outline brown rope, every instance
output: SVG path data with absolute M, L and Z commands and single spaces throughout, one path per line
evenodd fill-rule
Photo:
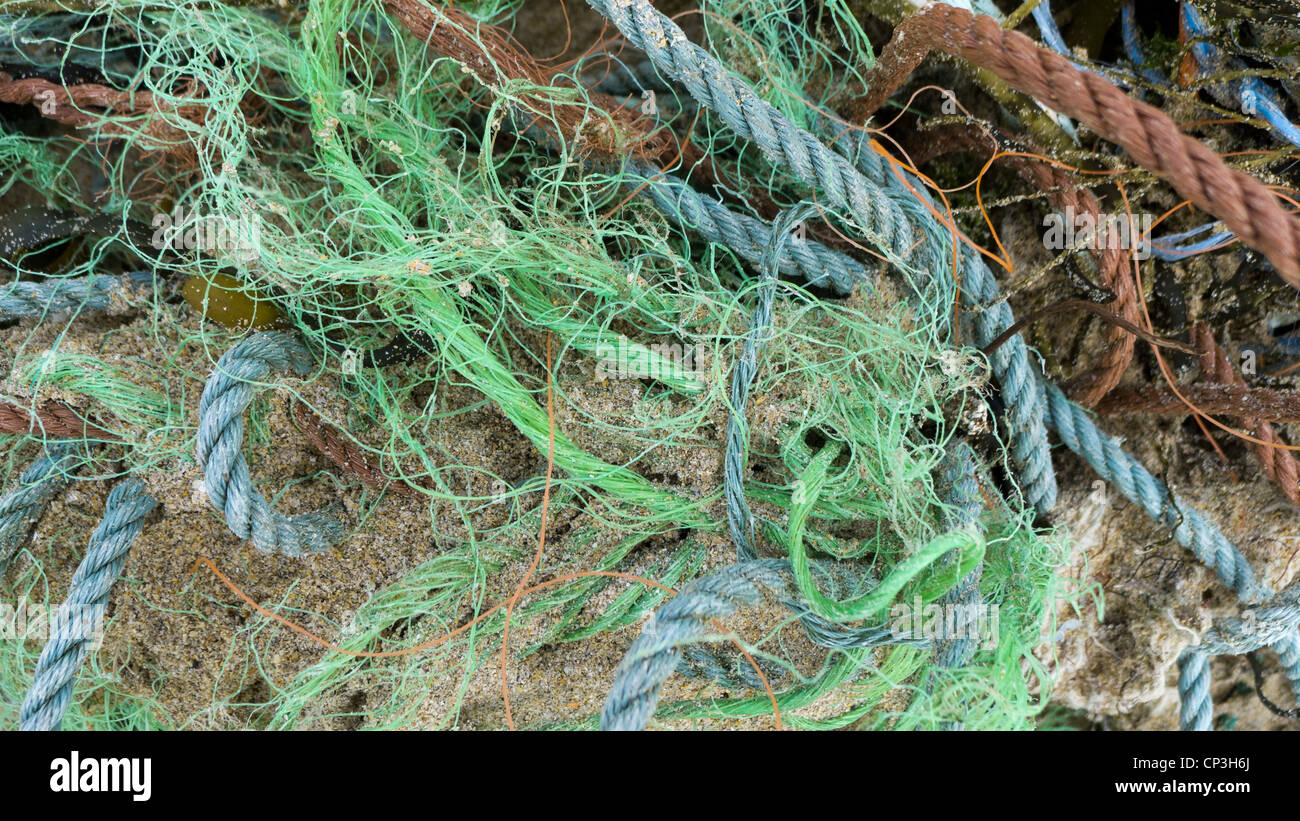
M 457 61 L 487 87 L 499 87 L 504 81 L 521 80 L 541 86 L 562 84 L 530 55 L 514 44 L 502 29 L 476 21 L 467 14 L 454 8 L 433 8 L 418 0 L 384 0 L 385 7 L 416 37 L 434 51 Z M 580 150 L 590 150 L 611 159 L 623 160 L 630 152 L 662 164 L 672 162 L 679 154 L 679 144 L 668 130 L 653 131 L 649 120 L 642 115 L 626 108 L 609 95 L 589 92 L 590 101 L 603 110 L 613 122 L 613 127 L 602 117 L 593 118 L 590 107 L 579 103 L 564 104 L 549 100 L 535 99 L 535 110 L 545 110 L 553 120 L 539 116 L 533 124 L 568 138 L 578 138 Z M 701 158 L 699 149 L 688 143 L 681 152 L 683 162 L 688 168 Z
M 34 434 L 62 438 L 89 438 L 109 440 L 119 440 L 117 435 L 83 418 L 78 411 L 57 400 L 47 400 L 38 407 L 33 408 L 6 402 L 0 402 L 0 434 Z
M 989 355 L 1022 329 L 1056 313 L 1074 310 L 1087 311 L 1124 330 L 1136 337 L 1155 345 L 1183 351 L 1187 353 L 1197 353 L 1197 349 L 1180 341 L 1155 335 L 1115 314 L 1100 304 L 1086 300 L 1068 299 L 1053 304 L 1023 316 L 981 349 L 984 354 Z
M 339 467 L 356 475 L 368 486 L 391 490 L 402 495 L 414 495 L 417 486 L 388 476 L 372 461 L 367 453 L 341 430 L 327 422 L 314 412 L 304 402 L 294 401 L 292 405 L 292 415 L 295 421 L 314 447 Z
M 69 126 L 86 126 L 98 121 L 99 117 L 86 109 L 98 109 L 105 113 L 128 114 L 142 114 L 154 110 L 154 99 L 150 92 L 124 92 L 102 85 L 93 83 L 65 86 L 40 78 L 15 79 L 5 72 L 0 72 L 0 102 L 15 104 L 29 104 L 37 106 L 44 117 Z
M 1044 192 L 1057 210 L 1091 215 L 1097 221 L 1101 215 L 1100 203 L 1090 190 L 1078 183 L 1066 169 L 1031 157 L 1008 156 L 1001 158 L 1033 185 Z M 1108 345 L 1092 369 L 1072 379 L 1070 394 L 1072 399 L 1082 405 L 1092 408 L 1120 382 L 1133 357 L 1136 338 L 1123 326 L 1113 322 L 1108 333 Z M 1117 296 L 1109 307 L 1132 326 L 1138 326 L 1141 322 L 1135 284 L 1129 273 L 1127 252 L 1122 248 L 1095 247 L 1088 249 L 1095 261 L 1103 285 Z M 965 149 L 991 156 L 998 148 L 996 141 L 971 123 L 950 123 L 922 132 L 926 138 L 922 156 L 912 154 L 915 162 L 920 163 L 949 151 Z M 1039 153 L 1033 146 L 1026 146 L 1026 152 Z
M 74 127 L 98 126 L 99 133 L 112 137 L 143 135 L 147 139 L 136 144 L 144 150 L 168 152 L 185 161 L 194 161 L 197 155 L 185 132 L 160 119 L 151 120 L 142 128 L 127 123 L 104 119 L 107 115 L 137 117 L 157 111 L 171 110 L 197 124 L 203 124 L 207 109 L 198 105 L 172 106 L 161 101 L 149 91 L 121 91 L 94 82 L 65 86 L 40 78 L 15 79 L 8 73 L 0 72 L 0 102 L 35 105 L 42 116 L 59 123 Z
M 1075 68 L 1066 58 L 1038 45 L 1021 33 L 1003 30 L 993 18 L 938 3 L 907 18 L 897 28 L 867 78 L 869 93 L 854 110 L 856 122 L 865 122 L 935 47 L 989 70 L 1011 86 L 1040 100 L 1052 109 L 1082 122 L 1102 137 L 1125 148 L 1139 164 L 1169 180 L 1173 187 L 1192 203 L 1220 220 L 1246 243 L 1262 252 L 1287 282 L 1300 288 L 1300 219 L 1288 214 L 1266 186 L 1248 175 L 1228 167 L 1211 149 L 1184 133 L 1160 110 L 1135 100 L 1100 75 Z
M 1300 423 L 1300 392 L 1258 388 L 1249 388 L 1231 385 L 1179 385 L 1179 392 L 1205 413 L 1263 420 L 1276 423 Z M 1107 415 L 1137 412 L 1179 416 L 1191 413 L 1187 405 L 1166 385 L 1148 385 L 1141 388 L 1118 388 L 1107 395 L 1096 407 L 1098 414 Z
M 1194 324 L 1191 330 L 1192 343 L 1201 351 L 1200 360 L 1202 378 L 1213 383 L 1240 388 L 1246 387 L 1246 382 L 1232 365 L 1221 346 L 1216 342 L 1207 324 L 1201 321 Z M 1293 505 L 1300 505 L 1300 467 L 1289 450 L 1248 442 L 1267 476 L 1274 481 Z M 1241 417 L 1244 427 L 1254 428 L 1256 438 L 1268 443 L 1283 443 L 1269 422 L 1252 415 Z

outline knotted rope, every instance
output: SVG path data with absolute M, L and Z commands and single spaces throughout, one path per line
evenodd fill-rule
M 271 371 L 290 371 L 305 376 L 314 362 L 310 351 L 297 338 L 278 332 L 252 334 L 225 353 L 205 386 L 200 402 L 196 457 L 204 472 L 204 485 L 212 506 L 224 515 L 232 532 L 241 539 L 250 539 L 258 550 L 294 556 L 326 550 L 343 537 L 343 527 L 329 512 L 315 512 L 288 517 L 275 511 L 266 499 L 253 488 L 247 461 L 241 451 L 244 435 L 243 413 L 257 392 L 254 383 L 265 378 Z
M 129 478 L 115 486 L 108 497 L 103 518 L 91 536 L 86 554 L 73 576 L 67 598 L 57 613 L 50 636 L 38 660 L 34 681 L 23 702 L 20 712 L 20 730 L 58 730 L 71 699 L 76 673 L 89 652 L 102 623 L 112 586 L 122 571 L 130 546 L 143 528 L 144 519 L 157 503 L 139 480 Z

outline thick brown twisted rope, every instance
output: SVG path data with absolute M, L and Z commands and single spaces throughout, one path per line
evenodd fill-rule
M 294 401 L 292 405 L 292 414 L 295 421 L 314 447 L 339 467 L 358 476 L 365 485 L 390 490 L 400 494 L 409 495 L 416 493 L 415 487 L 387 475 L 374 462 L 365 451 L 343 432 L 323 419 L 302 402 Z
M 146 113 L 154 108 L 153 94 L 146 92 L 123 92 L 103 85 L 91 83 L 75 85 L 66 87 L 40 78 L 13 79 L 11 75 L 0 71 L 0 102 L 15 104 L 29 104 L 38 106 L 43 116 L 66 125 L 85 126 L 99 119 L 87 109 L 101 109 L 104 113 L 133 114 Z
M 1181 132 L 1178 126 L 1158 109 L 1133 99 L 1103 77 L 1075 68 L 1068 60 L 1016 31 L 1004 31 L 993 18 L 939 3 L 910 16 L 899 26 L 867 78 L 869 93 L 854 110 L 855 122 L 865 122 L 932 49 L 938 49 L 986 68 L 1014 88 L 1035 97 L 1055 111 L 1077 119 L 1104 138 L 1125 148 L 1136 162 L 1168 180 L 1181 195 L 1222 222 L 1246 243 L 1262 252 L 1287 282 L 1300 288 L 1300 220 L 1286 212 L 1276 197 L 1260 181 L 1229 167 L 1209 148 Z
M 99 133 L 112 137 L 142 135 L 149 139 L 136 144 L 143 149 L 170 152 L 182 158 L 194 158 L 194 147 L 187 142 L 188 134 L 157 117 L 141 127 L 129 122 L 114 122 L 103 117 L 137 117 L 159 111 L 172 111 L 197 124 L 202 124 L 206 115 L 205 107 L 198 105 L 173 106 L 162 102 L 148 91 L 120 91 L 101 84 L 89 83 L 65 86 L 37 77 L 15 79 L 8 73 L 0 72 L 0 102 L 15 104 L 29 104 L 37 107 L 42 116 L 59 123 L 74 127 L 98 126 Z
M 1079 184 L 1066 169 L 1034 158 L 1013 154 L 1000 158 L 1034 186 L 1045 193 L 1058 210 L 1091 215 L 1095 224 L 1100 224 L 1101 206 L 1089 189 Z M 1134 335 L 1119 325 L 1111 325 L 1108 335 L 1108 346 L 1091 369 L 1073 379 L 1069 391 L 1073 400 L 1084 406 L 1093 407 L 1120 382 L 1132 359 L 1136 340 Z M 1094 260 L 1103 285 L 1117 295 L 1110 307 L 1115 313 L 1132 325 L 1141 325 L 1135 284 L 1129 273 L 1127 252 L 1121 247 L 1092 247 L 1089 251 Z M 966 123 L 952 123 L 923 131 L 926 144 L 911 156 L 916 164 L 949 151 L 966 149 L 990 156 L 999 149 L 995 138 Z M 1028 144 L 1024 153 L 1043 153 Z
M 1241 388 L 1246 386 L 1245 380 L 1230 363 L 1223 349 L 1215 340 L 1207 324 L 1203 322 L 1196 322 L 1191 329 L 1191 341 L 1200 351 L 1201 377 L 1207 381 Z M 1293 505 L 1300 505 L 1300 467 L 1290 452 L 1279 448 L 1248 442 L 1265 473 L 1278 486 Z M 1269 422 L 1245 415 L 1242 419 L 1244 426 L 1255 429 L 1255 437 L 1267 443 L 1282 443 Z
M 1212 415 L 1224 415 L 1283 423 L 1300 423 L 1300 393 L 1266 388 L 1252 388 L 1229 385 L 1179 385 L 1179 392 L 1202 411 Z M 1119 388 L 1109 393 L 1096 407 L 1098 414 L 1107 415 L 1136 412 L 1186 416 L 1189 412 L 1187 404 L 1166 385 L 1148 385 L 1140 388 Z
M 84 419 L 79 412 L 57 400 L 49 400 L 34 408 L 0 401 L 0 434 L 35 434 L 61 438 L 90 438 L 110 440 L 119 439 L 117 435 Z

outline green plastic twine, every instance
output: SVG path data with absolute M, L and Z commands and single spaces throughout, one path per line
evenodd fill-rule
M 866 621 L 884 612 L 900 591 L 921 572 L 951 551 L 956 550 L 959 558 L 926 583 L 919 593 L 926 602 L 935 599 L 962 578 L 983 559 L 985 548 L 984 536 L 973 527 L 954 530 L 935 538 L 894 567 L 878 586 L 858 598 L 840 602 L 822 595 L 812 578 L 809 555 L 803 544 L 803 528 L 816 503 L 829 467 L 842 449 L 840 443 L 830 442 L 819 451 L 799 478 L 789 518 L 788 547 L 795 580 L 802 594 L 817 615 L 834 622 Z

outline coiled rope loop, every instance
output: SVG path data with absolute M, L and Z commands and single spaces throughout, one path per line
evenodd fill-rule
M 298 338 L 277 331 L 251 335 L 224 353 L 204 388 L 199 405 L 199 426 L 196 449 L 197 462 L 203 468 L 206 493 L 214 508 L 223 514 L 232 532 L 241 539 L 251 539 L 257 550 L 294 556 L 326 550 L 342 538 L 344 528 L 335 516 L 325 511 L 289 516 L 278 513 L 253 486 L 247 462 L 241 451 L 244 437 L 243 413 L 254 397 L 257 383 L 273 371 L 291 371 L 302 376 L 310 372 L 313 360 L 311 353 Z

